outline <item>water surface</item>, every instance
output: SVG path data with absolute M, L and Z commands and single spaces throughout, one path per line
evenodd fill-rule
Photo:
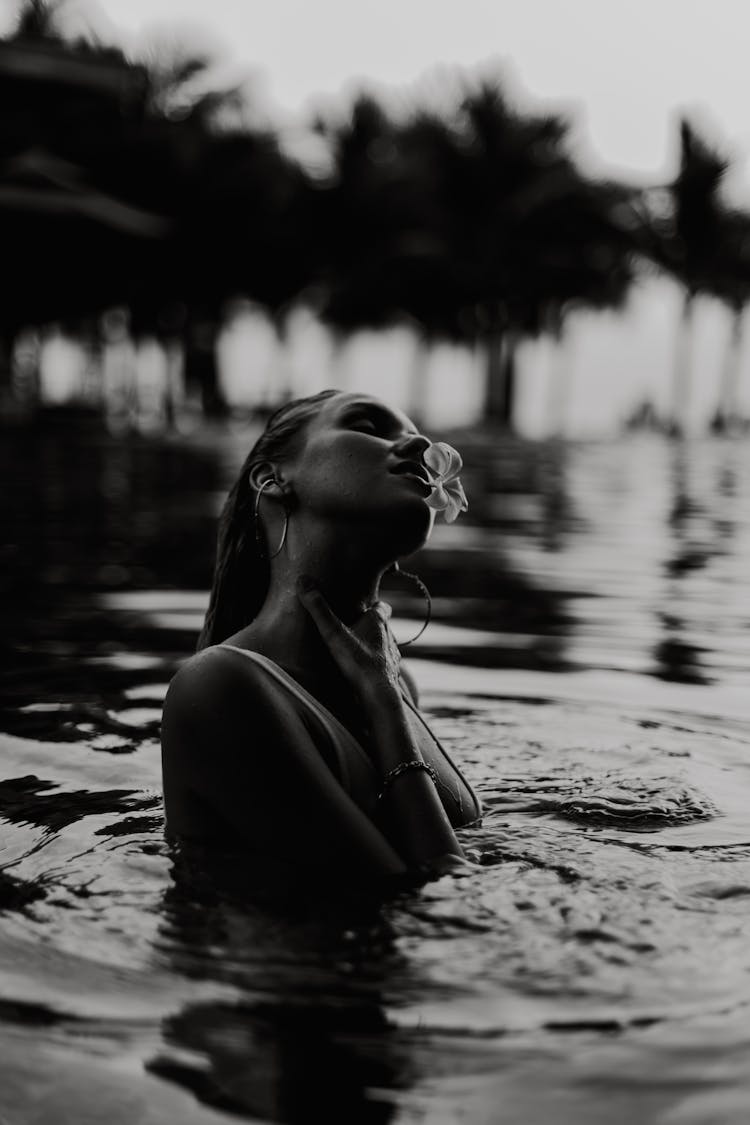
M 112 442 L 95 432 L 57 431 L 7 435 L 1 466 L 17 486 L 4 492 L 3 689 L 0 784 L 0 1119 L 17 1122 L 392 1121 L 455 1121 L 744 1123 L 750 1098 L 750 595 L 750 449 L 738 442 L 705 441 L 683 446 L 643 437 L 620 443 L 534 446 L 464 434 L 471 513 L 462 523 L 440 528 L 415 565 L 434 592 L 436 619 L 410 658 L 428 718 L 482 795 L 488 813 L 480 827 L 461 832 L 478 868 L 376 904 L 303 901 L 279 910 L 177 880 L 163 837 L 158 745 L 159 710 L 170 676 L 192 647 L 204 605 L 217 501 L 249 438 L 240 432 L 185 443 Z M 402 637 L 414 632 L 420 603 L 396 585 L 389 591 Z

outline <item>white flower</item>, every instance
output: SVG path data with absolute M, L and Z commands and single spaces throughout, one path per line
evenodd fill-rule
M 444 514 L 447 523 L 452 523 L 460 513 L 468 510 L 468 501 L 458 476 L 464 464 L 458 451 L 444 441 L 431 444 L 424 452 L 423 459 L 432 479 L 433 492 L 425 499 L 429 507 Z

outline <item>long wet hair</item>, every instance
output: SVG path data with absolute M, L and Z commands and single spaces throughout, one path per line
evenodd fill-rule
M 219 524 L 215 568 L 207 613 L 197 644 L 197 650 L 219 643 L 251 622 L 258 614 L 266 598 L 270 577 L 267 553 L 259 546 L 263 531 L 255 526 L 254 512 L 257 490 L 253 488 L 250 478 L 253 466 L 266 460 L 280 461 L 296 453 L 307 424 L 316 416 L 323 402 L 341 392 L 330 389 L 314 395 L 289 402 L 270 416 L 263 431 L 248 455 L 223 507 Z

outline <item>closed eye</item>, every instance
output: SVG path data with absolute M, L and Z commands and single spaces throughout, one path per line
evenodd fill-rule
M 348 423 L 349 428 L 361 432 L 376 434 L 379 432 L 377 425 L 373 420 L 365 418 L 361 418 Z
M 386 438 L 391 438 L 402 434 L 402 422 L 387 409 L 375 404 L 367 404 L 352 409 L 350 414 L 344 416 L 343 422 L 350 429 Z

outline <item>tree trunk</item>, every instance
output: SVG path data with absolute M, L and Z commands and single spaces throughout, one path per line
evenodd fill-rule
M 670 430 L 676 437 L 684 434 L 688 417 L 692 379 L 692 358 L 694 307 L 694 294 L 689 290 L 685 291 L 682 312 L 678 329 L 673 377 L 673 391 Z
M 0 420 L 4 416 L 15 413 L 16 405 L 14 401 L 13 372 L 13 357 L 15 337 L 13 330 L 7 327 L 0 327 Z
M 219 382 L 216 352 L 216 326 L 205 318 L 193 322 L 190 326 L 185 348 L 184 364 L 186 388 L 194 387 L 198 390 L 204 417 L 208 419 L 222 419 L 229 413 Z
M 510 430 L 514 429 L 514 420 L 516 400 L 517 380 L 517 356 L 518 338 L 516 333 L 509 330 L 505 335 L 502 359 L 502 422 L 505 428 Z
M 11 388 L 11 371 L 12 343 L 10 333 L 0 329 L 0 396 L 3 400 L 10 396 Z
M 486 380 L 484 416 L 487 421 L 503 424 L 507 425 L 507 399 L 505 385 L 505 359 L 504 354 L 505 334 L 502 330 L 495 328 L 488 332 L 485 338 L 486 356 Z
M 711 427 L 718 432 L 728 432 L 738 421 L 738 393 L 743 349 L 745 322 L 744 307 L 734 309 L 730 334 L 724 359 L 718 406 Z

